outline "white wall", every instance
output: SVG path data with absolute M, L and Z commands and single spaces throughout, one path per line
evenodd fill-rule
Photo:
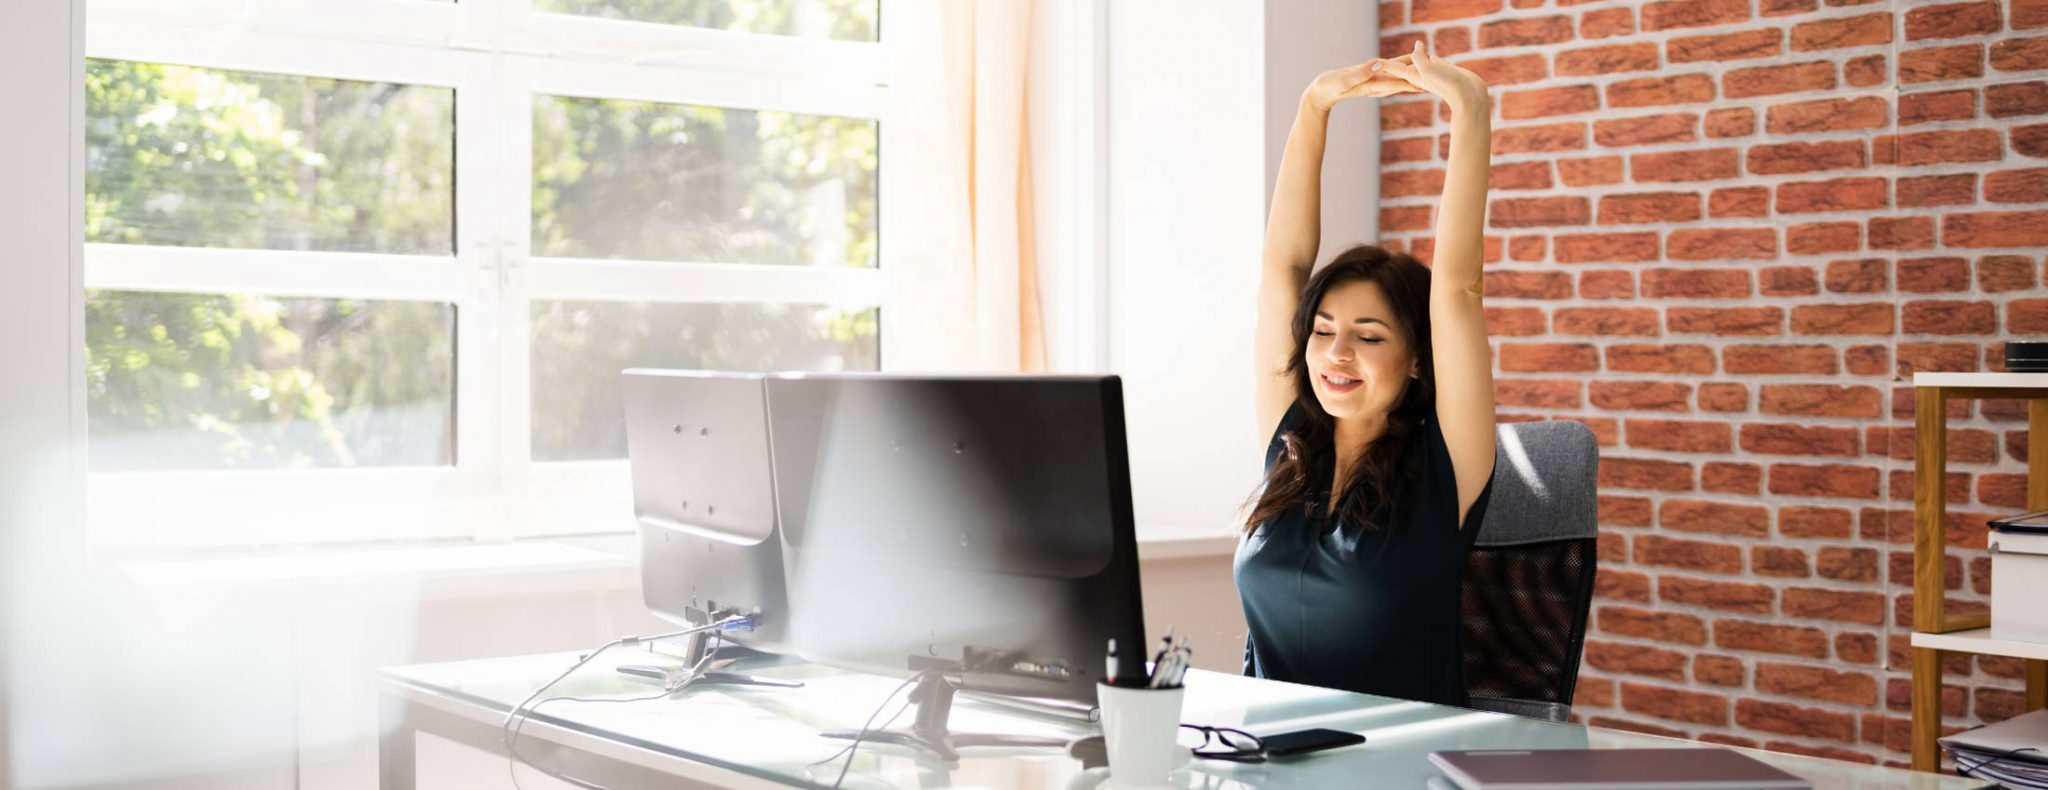
M 0 127 L 0 249 L 0 371 L 0 559 L 7 578 L 0 585 L 0 727 L 0 787 L 13 787 L 23 751 L 15 740 L 35 719 L 37 699 L 26 693 L 41 648 L 37 632 L 62 602 L 58 583 L 76 566 L 83 423 L 81 318 L 74 306 L 81 298 L 82 140 L 77 134 L 83 91 L 83 0 L 0 3 L 0 93 L 8 118 Z
M 1361 61 L 1376 51 L 1376 9 L 1369 3 L 1276 2 L 1214 6 L 1192 15 L 1185 4 L 1158 0 L 1119 1 L 1110 6 L 1108 199 L 1109 369 L 1124 376 L 1140 528 L 1153 535 L 1230 535 L 1240 506 L 1256 484 L 1263 440 L 1253 421 L 1249 379 L 1253 297 L 1267 202 L 1301 90 L 1321 71 Z M 1322 257 L 1376 236 L 1377 106 L 1353 101 L 1334 111 L 1325 162 Z
M 1275 0 L 1266 4 L 1265 25 L 1265 167 L 1265 192 L 1269 204 L 1282 152 L 1303 91 L 1322 72 L 1364 61 L 1377 53 L 1377 6 L 1371 2 L 1310 2 Z M 1322 199 L 1322 242 L 1319 260 L 1325 261 L 1352 244 L 1376 240 L 1379 138 L 1378 102 L 1367 99 L 1346 102 L 1333 109 L 1325 154 Z
M 1199 14 L 1176 0 L 1117 0 L 1109 6 L 1109 368 L 1124 378 L 1136 514 L 1143 535 L 1231 535 L 1235 514 L 1257 481 L 1262 437 L 1255 430 L 1249 380 L 1253 297 L 1263 222 L 1263 13 L 1260 3 L 1201 3 Z
M 1170 0 L 1118 0 L 1109 7 L 1109 367 L 1125 377 L 1139 523 L 1149 534 L 1233 534 L 1238 510 L 1257 482 L 1265 435 L 1252 416 L 1250 373 L 1253 301 L 1267 202 L 1300 94 L 1317 73 L 1369 58 L 1377 49 L 1375 4 L 1273 0 L 1263 3 L 1203 5 L 1201 14 Z M 1334 113 L 1325 162 L 1322 257 L 1376 237 L 1377 107 L 1370 101 L 1347 102 Z
M 1301 92 L 1317 73 L 1371 57 L 1377 49 L 1376 4 L 1285 0 L 1193 6 L 1169 0 L 1116 0 L 1108 6 L 1108 369 L 1124 377 L 1136 513 L 1142 535 L 1149 537 L 1235 536 L 1244 502 L 1258 483 L 1265 435 L 1254 423 L 1250 379 L 1254 289 L 1270 191 Z M 1226 549 L 1211 541 L 1183 557 L 1144 563 L 1147 624 L 1156 632 L 1170 624 L 1212 648 L 1197 655 L 1201 667 L 1235 672 L 1244 629 Z M 1378 118 L 1374 102 L 1350 102 L 1334 111 L 1325 161 L 1322 260 L 1348 245 L 1376 238 Z

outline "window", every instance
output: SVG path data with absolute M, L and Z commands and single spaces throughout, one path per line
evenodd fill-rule
M 533 250 L 553 257 L 748 262 L 803 265 L 873 267 L 875 262 L 877 133 L 874 121 L 715 107 L 540 96 L 534 106 Z
M 880 370 L 887 286 L 879 211 L 885 201 L 880 0 L 353 0 L 348 4 L 298 0 L 96 0 L 89 10 L 86 119 L 89 519 L 99 544 L 119 547 L 271 544 L 605 532 L 631 529 L 618 374 L 625 367 Z
M 536 0 L 535 9 L 611 18 L 749 32 L 864 41 L 875 41 L 877 6 L 876 0 L 711 0 L 707 2 L 676 2 L 672 0 Z

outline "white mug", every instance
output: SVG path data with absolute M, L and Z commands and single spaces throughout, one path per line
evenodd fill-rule
M 1098 683 L 1098 699 L 1111 775 L 1119 785 L 1153 785 L 1166 783 L 1174 766 L 1184 687 L 1156 688 L 1114 686 Z

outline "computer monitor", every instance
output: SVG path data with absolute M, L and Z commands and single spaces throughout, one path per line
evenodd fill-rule
M 655 615 L 686 626 L 705 625 L 736 613 L 750 616 L 747 628 L 722 631 L 718 638 L 777 653 L 788 625 L 781 543 L 777 536 L 762 375 L 755 373 L 630 369 L 621 376 L 635 514 L 641 546 L 643 600 Z M 678 656 L 690 665 L 702 658 L 707 640 L 690 637 Z M 699 682 L 742 682 L 752 685 L 788 685 L 714 673 Z
M 771 374 L 766 380 L 770 445 L 789 606 L 786 645 L 808 660 L 900 676 L 936 668 L 948 679 L 944 703 L 955 689 L 1092 702 L 1105 669 L 1106 645 L 1114 638 L 1134 663 L 1144 654 L 1141 598 L 1120 381 L 1114 376 L 957 376 Z M 921 727 L 934 724 L 921 709 Z
M 1027 745 L 1010 736 L 956 736 L 944 728 L 954 690 L 1093 704 L 1108 641 L 1115 638 L 1133 665 L 1146 655 L 1119 379 L 1112 377 L 947 377 L 862 374 L 759 374 L 635 369 L 625 371 L 623 385 L 645 602 L 658 616 L 692 626 L 734 613 L 753 615 L 753 630 L 727 636 L 750 647 L 865 671 L 899 676 L 936 669 L 918 689 L 919 722 L 906 733 L 869 734 L 868 738 L 922 746 L 950 758 L 956 745 Z M 712 682 L 772 684 L 759 678 L 712 676 Z M 700 643 L 685 653 L 686 662 L 702 656 Z

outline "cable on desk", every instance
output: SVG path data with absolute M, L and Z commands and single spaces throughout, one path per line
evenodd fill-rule
M 842 755 L 846 755 L 846 759 L 831 787 L 835 790 L 840 788 L 852 763 L 857 756 L 855 752 L 867 734 L 875 730 L 875 721 L 894 699 L 906 689 L 921 681 L 927 676 L 936 673 L 940 670 L 925 670 L 909 677 L 886 696 L 855 735 L 850 744 L 832 755 L 809 764 L 814 766 L 828 763 Z M 881 727 L 884 729 L 911 706 L 915 701 L 908 701 Z
M 916 704 L 914 699 L 906 698 L 903 704 L 898 707 L 896 711 L 877 728 L 885 730 L 893 726 L 900 716 Z M 850 743 L 831 755 L 809 763 L 808 766 L 817 766 L 832 762 L 845 755 L 855 747 Z
M 602 645 L 537 689 L 508 712 L 501 726 L 501 740 L 506 747 L 508 758 L 508 773 L 515 788 L 519 788 L 515 765 L 524 764 L 557 780 L 588 790 L 608 790 L 601 786 L 561 774 L 529 761 L 517 752 L 517 738 L 534 709 L 548 702 L 563 700 L 598 702 L 626 702 L 649 701 L 668 697 L 686 688 L 701 677 L 722 644 L 719 634 L 725 627 L 749 621 L 747 616 L 735 615 L 723 618 L 710 624 L 677 631 L 646 636 L 626 636 Z M 698 633 L 707 630 L 714 630 L 712 647 L 680 680 L 665 686 L 660 694 L 634 698 L 598 698 L 556 697 L 535 701 L 548 690 L 611 648 L 623 645 L 636 644 Z

